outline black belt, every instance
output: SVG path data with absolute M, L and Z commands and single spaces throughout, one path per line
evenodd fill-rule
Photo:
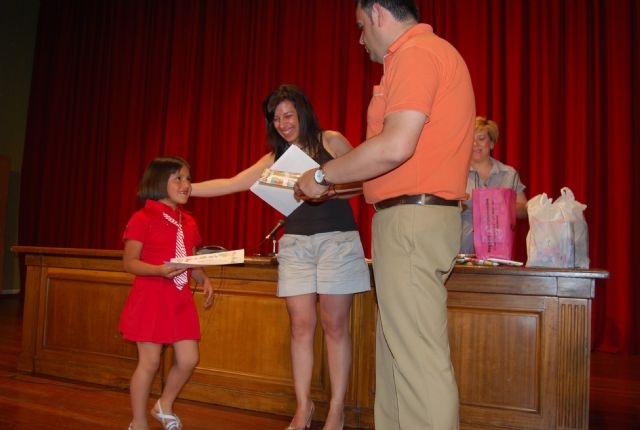
M 455 206 L 459 206 L 459 200 L 449 200 L 430 194 L 418 194 L 416 195 L 404 195 L 383 200 L 373 204 L 375 210 L 378 211 L 398 205 L 408 204 L 429 205 Z

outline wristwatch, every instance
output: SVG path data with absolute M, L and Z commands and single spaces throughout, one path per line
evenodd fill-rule
M 325 177 L 325 173 L 323 169 L 322 168 L 318 168 L 314 173 L 314 179 L 316 183 L 320 185 L 327 186 L 331 185 L 331 183 L 326 180 Z

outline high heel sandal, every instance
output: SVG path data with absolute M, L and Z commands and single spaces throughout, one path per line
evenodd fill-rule
M 294 427 L 290 424 L 285 430 L 305 430 L 310 428 L 314 412 L 315 412 L 315 406 L 313 402 L 311 402 L 311 408 L 305 424 L 303 427 Z
M 151 415 L 160 422 L 165 430 L 181 430 L 182 428 L 181 422 L 177 415 L 171 414 L 165 414 L 162 409 L 159 400 L 155 404 L 151 411 Z

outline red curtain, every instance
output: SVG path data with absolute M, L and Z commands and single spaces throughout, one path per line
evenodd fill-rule
M 90 2 L 42 0 L 41 5 L 21 188 L 20 244 L 29 245 L 100 248 L 122 248 L 121 237 L 127 219 L 138 207 L 134 194 L 146 164 L 157 155 L 177 154 L 191 162 L 194 180 L 232 176 L 267 152 L 261 101 L 279 83 L 295 83 L 306 91 L 324 128 L 340 130 L 355 146 L 364 138 L 367 106 L 372 86 L 380 79 L 381 67 L 371 63 L 359 45 L 352 0 L 260 0 L 239 2 L 235 0 L 100 0 Z M 544 191 L 554 199 L 565 185 L 587 206 L 592 266 L 609 270 L 612 278 L 599 284 L 594 305 L 594 345 L 604 351 L 640 352 L 640 313 L 631 313 L 640 306 L 639 275 L 631 269 L 639 254 L 632 244 L 640 239 L 632 214 L 638 212 L 640 174 L 633 173 L 640 160 L 637 147 L 640 134 L 640 4 L 635 0 L 418 0 L 423 19 L 460 50 L 470 69 L 476 94 L 477 112 L 496 120 L 502 129 L 494 156 L 519 170 L 529 198 Z M 206 243 L 245 249 L 250 253 L 269 251 L 269 244 L 257 245 L 281 216 L 250 192 L 213 199 L 192 199 L 188 206 L 198 221 Z M 365 246 L 369 250 L 371 209 L 359 198 L 352 201 Z M 527 258 L 522 239 L 515 250 L 519 259 Z M 521 239 L 528 226 L 520 225 Z

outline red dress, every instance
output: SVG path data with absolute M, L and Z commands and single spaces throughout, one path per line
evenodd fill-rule
M 200 340 L 199 319 L 189 284 L 179 291 L 173 280 L 157 276 L 136 276 L 121 315 L 119 328 L 124 338 L 133 341 L 167 344 L 182 340 Z M 194 247 L 201 242 L 201 237 L 194 219 L 190 215 L 179 209 L 175 210 L 161 202 L 151 200 L 147 200 L 144 208 L 134 213 L 127 225 L 123 237 L 125 241 L 129 239 L 140 241 L 143 245 L 139 260 L 152 264 L 161 264 L 175 257 L 177 227 L 164 218 L 163 213 L 166 213 L 176 220 L 181 219 L 187 255 L 192 255 Z

